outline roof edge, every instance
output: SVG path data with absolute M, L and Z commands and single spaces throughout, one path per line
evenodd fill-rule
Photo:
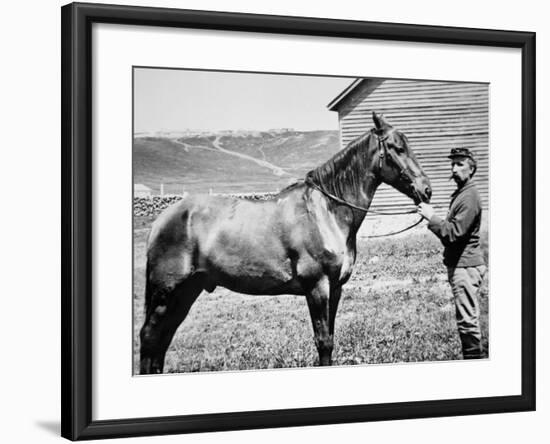
M 336 111 L 339 104 L 353 91 L 363 82 L 369 80 L 366 78 L 357 78 L 327 105 L 327 108 L 331 111 Z

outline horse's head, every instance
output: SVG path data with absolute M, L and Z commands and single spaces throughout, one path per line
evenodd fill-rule
M 378 172 L 379 179 L 395 188 L 412 199 L 417 204 L 421 202 L 429 202 L 432 192 L 430 182 L 409 146 L 406 136 L 392 127 L 382 115 L 373 112 L 372 116 L 375 126 L 370 149 L 376 150 L 376 155 L 372 157 L 376 164 L 373 169 Z

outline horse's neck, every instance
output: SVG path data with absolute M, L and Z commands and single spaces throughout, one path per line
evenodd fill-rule
M 350 198 L 354 200 L 356 205 L 362 208 L 368 209 L 369 208 L 374 197 L 376 191 L 381 182 L 374 174 L 368 173 L 365 180 L 363 182 L 357 189 L 350 192 Z
M 348 226 L 352 235 L 357 232 L 366 215 L 365 211 L 353 209 L 353 206 L 368 210 L 374 197 L 375 192 L 381 182 L 377 174 L 366 165 L 374 165 L 372 157 L 378 151 L 368 149 L 370 135 L 364 140 L 359 140 L 355 145 L 351 144 L 340 153 L 310 173 L 311 180 L 324 191 L 331 203 L 331 207 L 341 223 Z M 369 152 L 368 157 L 364 159 L 365 151 Z M 352 205 L 347 205 L 343 201 Z
M 381 182 L 373 175 L 369 175 L 363 184 L 353 195 L 355 202 L 350 202 L 359 207 L 367 210 L 369 209 L 377 189 Z M 352 210 L 353 217 L 349 220 L 348 225 L 352 234 L 356 234 L 367 214 L 365 211 L 356 210 Z
M 324 189 L 355 206 L 368 209 L 374 197 L 375 192 L 380 183 L 379 177 L 372 169 L 373 161 L 372 157 L 377 152 L 370 150 L 369 159 L 364 159 L 361 152 L 366 148 L 359 145 L 351 150 L 355 149 L 355 154 L 351 157 L 343 156 L 332 165 L 334 171 L 330 174 L 324 176 L 324 181 L 321 185 Z M 368 145 L 368 138 L 364 145 Z
M 347 205 L 330 198 L 326 197 L 330 202 L 330 206 L 331 210 L 337 219 L 341 227 L 347 227 L 347 231 L 350 237 L 354 238 L 366 216 L 367 212 L 357 209 L 353 209 L 352 205 L 365 210 L 368 210 L 374 197 L 376 190 L 381 183 L 374 175 L 369 175 L 362 185 L 352 190 L 345 190 L 340 198 L 351 205 Z

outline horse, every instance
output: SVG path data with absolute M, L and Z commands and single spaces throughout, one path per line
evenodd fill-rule
M 351 276 L 356 257 L 356 235 L 365 217 L 378 186 L 384 181 L 412 199 L 416 204 L 429 201 L 431 194 L 430 182 L 415 157 L 404 134 L 392 127 L 382 115 L 372 112 L 374 128 L 354 140 L 323 164 L 308 173 L 303 181 L 290 185 L 268 200 L 260 201 L 217 195 L 188 195 L 162 212 L 152 225 L 147 244 L 145 299 L 145 320 L 140 332 L 140 374 L 162 373 L 166 351 L 178 327 L 185 319 L 191 307 L 203 290 L 211 292 L 219 286 L 241 293 L 253 295 L 271 295 L 288 294 L 305 296 L 311 319 L 320 366 L 331 365 L 334 340 L 335 318 L 343 286 Z

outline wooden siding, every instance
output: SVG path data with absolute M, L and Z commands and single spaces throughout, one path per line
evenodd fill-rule
M 478 163 L 475 179 L 483 201 L 484 209 L 488 206 L 489 163 L 488 136 L 489 121 L 488 114 L 488 84 L 421 81 L 365 79 L 332 107 L 339 115 L 341 143 L 343 147 L 373 126 L 371 114 L 373 110 L 384 115 L 394 127 L 406 134 L 419 162 L 432 182 L 433 191 L 432 202 L 435 206 L 444 207 L 448 206 L 450 194 L 456 189 L 455 181 L 450 180 L 450 165 L 447 155 L 452 147 L 467 147 L 475 153 Z M 414 208 L 411 200 L 384 183 L 377 191 L 372 208 L 391 212 Z

